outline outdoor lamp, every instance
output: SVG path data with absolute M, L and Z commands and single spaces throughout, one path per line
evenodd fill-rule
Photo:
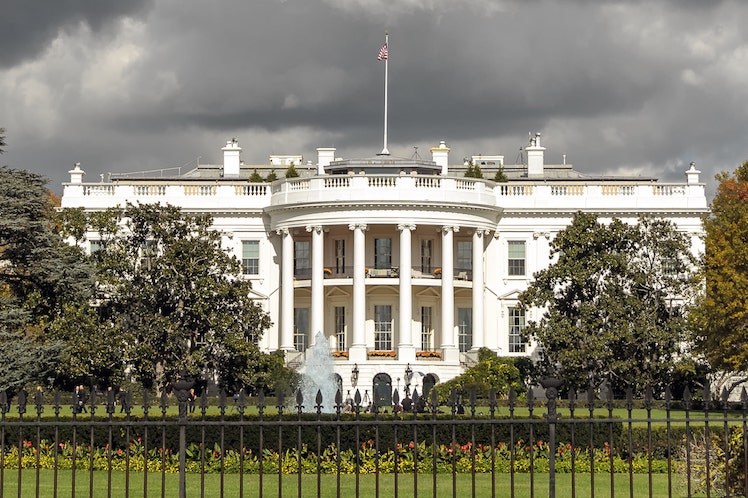
M 412 377 L 413 372 L 411 367 L 409 363 L 406 365 L 404 380 L 406 385 L 410 385 Z
M 359 376 L 359 369 L 357 365 L 357 363 L 355 363 L 353 368 L 351 372 L 351 382 L 354 387 L 357 385 L 358 378 Z

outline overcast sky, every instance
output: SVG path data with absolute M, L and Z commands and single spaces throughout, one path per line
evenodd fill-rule
M 453 164 L 472 154 L 501 154 L 513 165 L 530 132 L 541 132 L 548 163 L 561 163 L 563 153 L 579 172 L 593 174 L 658 176 L 662 181 L 684 181 L 689 162 L 695 161 L 711 194 L 718 171 L 732 171 L 748 157 L 748 2 L 708 0 L 248 0 L 136 0 L 109 2 L 98 0 L 4 0 L 0 24 L 0 127 L 5 127 L 7 146 L 0 163 L 45 174 L 57 192 L 74 162 L 81 162 L 88 181 L 98 181 L 101 173 L 139 171 L 221 161 L 221 148 L 232 136 L 238 138 L 245 163 L 265 163 L 269 154 L 299 154 L 316 162 L 316 147 L 336 147 L 338 157 L 368 157 L 382 151 L 384 63 L 376 61 L 386 30 L 389 34 L 389 149 L 392 155 L 430 157 L 429 148 L 446 139 Z

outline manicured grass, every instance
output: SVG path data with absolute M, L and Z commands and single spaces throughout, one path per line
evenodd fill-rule
M 451 497 L 456 488 L 456 496 L 473 496 L 473 488 L 477 497 L 510 496 L 523 497 L 530 497 L 531 480 L 529 474 L 516 474 L 513 486 L 509 474 L 497 474 L 493 483 L 490 474 L 476 474 L 474 484 L 470 474 L 458 474 L 453 482 L 451 475 L 437 474 L 436 497 Z M 393 474 L 383 474 L 378 479 L 373 475 L 359 475 L 357 484 L 355 475 L 340 475 L 340 496 L 348 498 L 361 496 L 372 497 L 393 497 L 395 492 L 395 479 Z M 206 474 L 202 483 L 200 475 L 187 474 L 187 497 L 201 496 L 201 489 L 206 497 L 240 497 L 239 474 L 225 474 L 222 482 L 219 474 Z M 399 474 L 398 479 L 398 497 L 434 497 L 432 475 L 419 473 L 416 485 L 413 474 Z M 112 472 L 110 489 L 107 472 L 93 472 L 93 497 L 125 497 L 125 473 Z M 36 470 L 26 470 L 22 472 L 21 497 L 36 497 Z M 39 471 L 39 496 L 50 497 L 54 495 L 54 475 L 52 471 Z M 320 479 L 320 497 L 337 497 L 337 475 L 323 475 Z M 18 471 L 5 469 L 3 496 L 18 496 Z M 651 497 L 669 497 L 667 475 L 655 474 L 652 478 Z M 572 480 L 570 474 L 556 474 L 556 497 L 572 497 Z M 573 493 L 579 497 L 591 496 L 590 474 L 576 474 Z M 86 471 L 77 471 L 75 497 L 88 497 L 90 492 L 90 474 Z M 278 475 L 266 474 L 263 478 L 263 496 L 273 497 L 280 496 Z M 71 471 L 60 471 L 57 478 L 58 496 L 72 496 Z M 243 497 L 259 497 L 259 475 L 244 475 Z M 282 496 L 298 497 L 298 475 L 287 475 L 282 477 Z M 301 479 L 302 497 L 316 497 L 318 483 L 316 475 L 303 475 Z M 633 496 L 650 496 L 649 475 L 634 475 Z M 625 474 L 614 474 L 614 490 L 616 496 L 630 496 L 629 476 Z M 595 474 L 595 496 L 610 496 L 610 476 L 606 474 Z M 131 472 L 128 497 L 143 497 L 143 474 Z M 534 477 L 534 497 L 548 496 L 549 475 L 536 473 Z M 165 476 L 164 497 L 178 497 L 178 475 L 169 474 Z M 148 496 L 161 496 L 162 474 L 148 474 Z M 688 495 L 684 479 L 677 475 L 672 478 L 672 496 L 679 497 Z

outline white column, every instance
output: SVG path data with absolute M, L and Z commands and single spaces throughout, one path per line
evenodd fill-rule
M 294 350 L 293 330 L 294 326 L 294 298 L 293 275 L 294 268 L 293 261 L 293 238 L 288 229 L 280 229 L 275 232 L 282 237 L 281 285 L 281 324 L 279 349 L 287 351 Z
M 477 350 L 485 345 L 484 308 L 484 271 L 483 264 L 484 242 L 484 235 L 488 233 L 485 229 L 476 229 L 473 235 L 472 246 L 473 246 L 472 259 L 472 306 L 473 326 L 472 349 Z
M 411 224 L 401 224 L 397 227 L 400 232 L 399 269 L 399 279 L 400 283 L 399 288 L 399 332 L 398 357 L 400 361 L 415 361 L 415 350 L 412 339 L 412 295 L 411 272 L 412 263 L 411 258 L 411 233 L 416 227 Z
M 311 281 L 311 298 L 310 335 L 308 344 L 312 347 L 315 343 L 315 337 L 318 332 L 324 333 L 324 290 L 323 281 L 324 277 L 323 268 L 323 232 L 321 226 L 307 226 L 306 231 L 312 233 L 312 258 Z
M 365 297 L 365 234 L 366 224 L 350 224 L 349 229 L 354 231 L 353 282 L 353 317 L 352 324 L 353 332 L 352 336 L 353 338 L 352 343 L 349 349 L 349 361 L 364 362 L 366 358 L 365 323 L 365 308 L 366 304 Z
M 442 231 L 442 289 L 441 338 L 442 343 L 441 348 L 445 350 L 450 349 L 455 349 L 454 326 L 454 241 L 453 233 L 459 231 L 459 227 L 453 226 L 443 226 Z M 447 355 L 445 352 L 445 360 Z

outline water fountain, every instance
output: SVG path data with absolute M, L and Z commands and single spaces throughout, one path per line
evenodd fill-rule
M 322 412 L 331 413 L 335 411 L 335 398 L 339 386 L 334 372 L 332 356 L 330 352 L 329 344 L 321 332 L 317 332 L 313 346 L 307 350 L 305 363 L 302 374 L 301 390 L 303 395 L 304 412 L 315 412 L 316 398 L 318 390 L 322 396 Z

